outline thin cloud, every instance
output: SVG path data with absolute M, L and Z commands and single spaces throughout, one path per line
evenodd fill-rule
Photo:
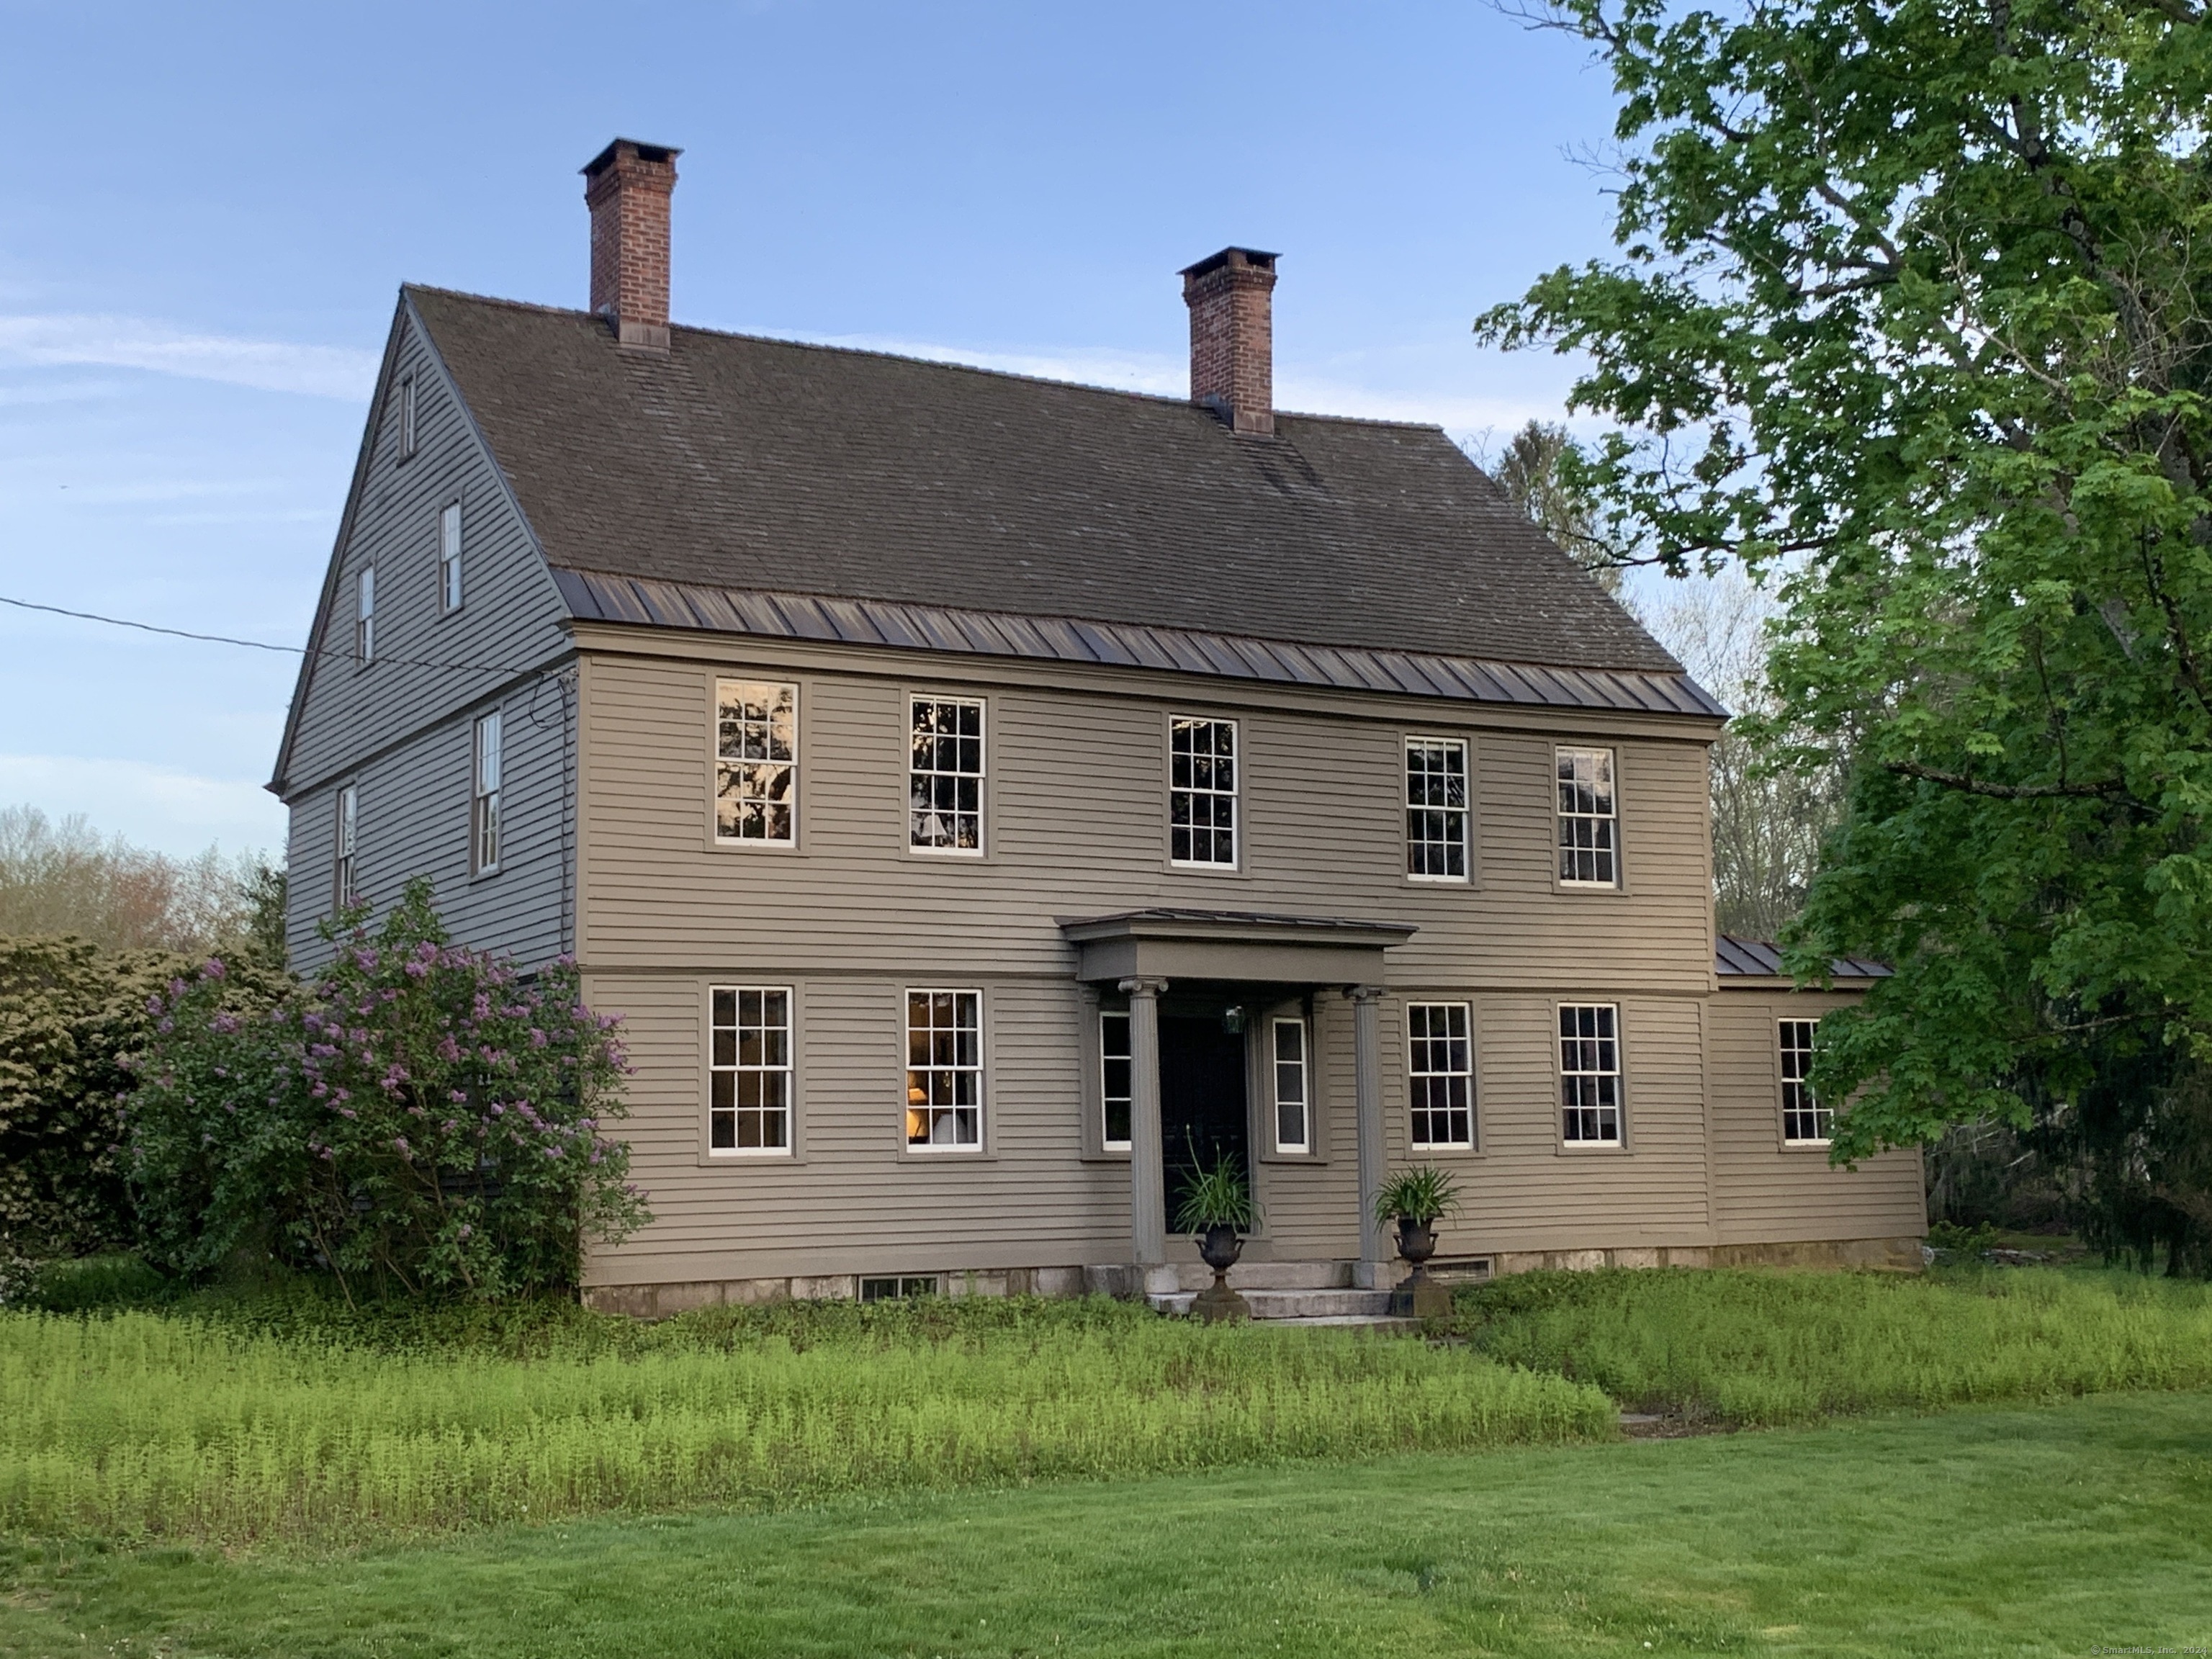
M 357 401 L 368 392 L 378 363 L 376 354 L 350 348 L 255 340 L 191 331 L 147 319 L 96 314 L 0 315 L 0 357 L 41 366 L 87 365 L 145 370 L 270 391 Z

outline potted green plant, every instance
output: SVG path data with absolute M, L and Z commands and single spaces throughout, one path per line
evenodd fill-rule
M 1202 1258 L 1213 1272 L 1213 1283 L 1194 1300 L 1192 1314 L 1208 1322 L 1249 1318 L 1249 1305 L 1227 1285 L 1226 1274 L 1241 1255 L 1242 1236 L 1257 1225 L 1257 1210 L 1245 1171 L 1238 1161 L 1223 1155 L 1210 1170 L 1194 1165 L 1175 1219 L 1176 1230 L 1195 1236 Z
M 1395 1218 L 1399 1254 L 1410 1263 L 1409 1276 L 1392 1292 L 1390 1312 L 1425 1318 L 1448 1315 L 1450 1304 L 1448 1291 L 1428 1278 L 1426 1265 L 1437 1248 L 1434 1224 L 1459 1209 L 1459 1194 L 1455 1180 L 1448 1173 L 1426 1164 L 1400 1172 L 1386 1181 L 1376 1197 L 1375 1215 L 1378 1224 L 1388 1225 Z

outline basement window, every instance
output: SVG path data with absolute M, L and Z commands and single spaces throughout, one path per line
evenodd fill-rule
M 899 1276 L 863 1277 L 859 1281 L 859 1299 L 864 1303 L 935 1295 L 939 1293 L 939 1279 L 933 1275 L 902 1275 Z

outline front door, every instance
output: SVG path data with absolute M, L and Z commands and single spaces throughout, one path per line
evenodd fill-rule
M 1161 1107 L 1167 1220 L 1171 1231 L 1194 1169 L 1210 1169 L 1225 1157 L 1250 1181 L 1244 1036 L 1224 1030 L 1220 1018 L 1170 1017 L 1159 1019 Z

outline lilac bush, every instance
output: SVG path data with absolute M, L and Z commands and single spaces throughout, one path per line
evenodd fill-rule
M 574 964 L 564 959 L 534 976 L 519 976 L 512 964 L 450 943 L 419 881 L 373 935 L 354 917 L 325 976 L 264 1012 L 238 1007 L 222 962 L 212 960 L 149 1002 L 158 1035 L 138 1060 L 139 1085 L 129 1107 L 132 1173 L 142 1221 L 155 1254 L 180 1271 L 205 1271 L 244 1251 L 332 1272 L 345 1287 L 492 1297 L 576 1284 L 587 1240 L 617 1241 L 647 1219 L 641 1194 L 627 1184 L 628 1146 L 601 1133 L 605 1122 L 623 1115 L 619 1087 L 628 1068 L 611 1018 L 585 1006 Z

